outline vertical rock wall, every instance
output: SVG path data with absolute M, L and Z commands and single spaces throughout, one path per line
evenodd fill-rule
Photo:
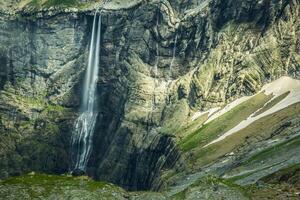
M 99 115 L 95 134 L 93 154 L 88 165 L 88 173 L 96 178 L 113 182 L 130 189 L 156 189 L 162 184 L 159 179 L 161 170 L 173 166 L 180 158 L 180 154 L 176 147 L 174 136 L 179 128 L 183 127 L 193 111 L 221 105 L 238 97 L 258 91 L 265 82 L 285 74 L 299 78 L 299 1 L 271 1 L 247 0 L 229 1 L 215 0 L 211 1 L 141 1 L 128 7 L 112 4 L 104 9 L 102 32 L 101 63 L 98 84 Z M 1 173 L 1 177 L 32 170 L 59 172 L 68 172 L 69 141 L 74 119 L 77 114 L 81 90 L 80 86 L 86 64 L 88 44 L 92 20 L 91 12 L 72 11 L 68 10 L 56 11 L 51 10 L 34 13 L 23 12 L 20 16 L 8 16 L 1 13 L 0 82 L 0 138 Z

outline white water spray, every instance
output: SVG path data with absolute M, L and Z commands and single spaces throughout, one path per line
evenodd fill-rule
M 174 39 L 174 43 L 172 55 L 172 58 L 169 69 L 169 77 L 171 80 L 172 76 L 173 66 L 176 55 L 176 51 L 177 45 L 178 35 L 176 34 Z
M 93 137 L 96 121 L 98 114 L 96 107 L 96 87 L 100 61 L 101 31 L 101 13 L 98 17 L 96 11 L 94 18 L 90 46 L 89 51 L 88 66 L 85 75 L 81 108 L 81 113 L 75 122 L 74 131 L 72 137 L 72 164 L 73 170 L 77 170 L 86 171 L 86 167 L 90 156 L 93 143 Z

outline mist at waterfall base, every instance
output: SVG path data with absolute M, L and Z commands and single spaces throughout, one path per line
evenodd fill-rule
M 88 62 L 88 66 L 85 73 L 81 103 L 80 114 L 75 122 L 74 126 L 74 130 L 72 134 L 71 147 L 71 160 L 72 164 L 71 168 L 71 172 L 75 174 L 78 173 L 85 173 L 93 145 L 93 138 L 95 126 L 98 114 L 96 106 L 96 90 L 97 80 L 100 62 L 101 22 L 101 15 L 96 12 L 94 16 L 92 32 L 89 50 Z

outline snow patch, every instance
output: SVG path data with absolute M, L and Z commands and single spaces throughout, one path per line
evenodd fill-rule
M 254 96 L 246 96 L 244 97 L 243 97 L 232 102 L 226 106 L 221 110 L 215 113 L 211 116 L 210 117 L 204 124 L 206 124 L 221 116 L 227 112 L 231 110 L 240 104 L 246 101 L 252 97 Z
M 208 113 L 208 117 L 210 117 L 216 112 L 222 108 L 220 107 L 215 107 L 217 108 L 213 108 L 209 110 L 202 112 L 201 111 L 197 112 L 193 115 L 191 119 L 193 120 L 191 121 L 194 121 L 200 117 Z
M 287 97 L 286 97 L 271 108 L 264 112 L 256 116 L 254 112 L 252 115 L 230 130 L 217 139 L 203 147 L 206 147 L 220 141 L 233 134 L 245 128 L 251 124 L 252 123 L 268 115 L 272 114 L 285 108 L 296 103 L 300 102 L 300 81 L 286 76 L 284 76 L 264 86 L 260 92 L 264 92 L 267 95 L 274 95 L 273 99 L 272 100 L 279 96 L 288 92 L 290 92 Z
M 268 95 L 272 94 L 276 97 L 275 98 L 289 91 L 292 93 L 299 93 L 300 87 L 300 81 L 286 76 L 284 76 L 264 86 L 261 91 Z

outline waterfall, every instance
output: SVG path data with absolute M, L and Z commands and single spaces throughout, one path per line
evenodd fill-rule
M 176 34 L 174 39 L 174 43 L 172 55 L 172 58 L 169 69 L 169 76 L 170 80 L 172 78 L 172 74 L 173 66 L 176 54 L 176 49 L 178 37 L 178 35 Z
M 169 104 L 170 104 L 171 100 L 170 99 L 170 94 L 169 96 L 170 89 L 172 82 L 173 66 L 176 56 L 176 50 L 177 46 L 178 34 L 176 33 L 175 35 L 173 47 L 172 52 L 172 57 L 169 67 L 169 75 L 168 79 L 169 78 L 167 82 L 167 86 L 166 93 L 167 94 L 166 99 L 166 103 Z
M 158 41 L 159 35 L 159 15 L 157 11 L 156 22 L 156 32 L 157 36 L 156 47 L 155 45 L 156 49 L 156 58 L 154 68 L 154 82 L 155 88 L 158 87 L 159 83 L 158 74 L 159 55 L 159 39 Z M 152 103 L 152 109 L 153 111 L 156 107 L 156 96 L 155 91 L 154 91 Z
M 81 105 L 80 115 L 75 122 L 74 129 L 72 136 L 71 152 L 72 154 L 72 170 L 79 170 L 85 172 L 88 161 L 90 156 L 93 143 L 93 137 L 96 121 L 98 114 L 96 107 L 96 87 L 100 61 L 101 31 L 101 12 L 98 17 L 96 12 L 94 16 L 93 24 L 92 33 L 89 50 L 88 65 L 85 74 L 83 89 L 83 93 Z
M 154 68 L 155 72 L 154 71 L 155 75 L 155 79 L 157 79 L 158 74 L 158 70 L 159 56 L 159 41 L 156 41 L 156 59 Z M 159 37 L 159 18 L 157 17 L 156 21 L 156 25 L 157 37 Z

